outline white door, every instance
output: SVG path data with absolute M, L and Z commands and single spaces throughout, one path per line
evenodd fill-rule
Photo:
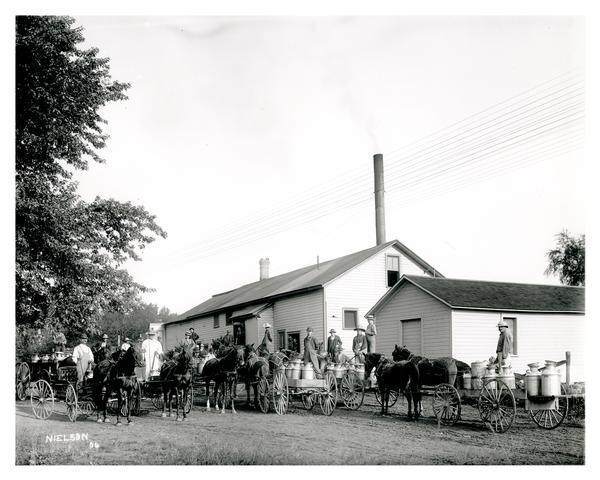
M 416 355 L 421 355 L 421 319 L 413 319 L 411 320 L 405 320 L 401 321 L 402 330 L 402 344 L 411 352 Z

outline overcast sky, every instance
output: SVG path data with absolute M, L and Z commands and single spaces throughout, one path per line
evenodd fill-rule
M 216 293 L 258 280 L 258 258 L 269 256 L 273 275 L 364 249 L 375 244 L 372 172 L 373 153 L 385 154 L 387 239 L 398 239 L 448 277 L 540 283 L 559 283 L 544 275 L 546 251 L 553 246 L 555 234 L 565 227 L 573 233 L 584 233 L 583 186 L 583 151 L 578 140 L 583 124 L 578 109 L 583 99 L 583 20 L 570 17 L 251 17 L 76 17 L 89 44 L 111 59 L 112 78 L 132 83 L 128 101 L 110 105 L 103 113 L 111 139 L 101 154 L 108 161 L 78 175 L 82 195 L 90 200 L 96 195 L 143 204 L 169 234 L 146 248 L 142 261 L 127 265 L 137 281 L 155 289 L 146 299 L 181 313 Z

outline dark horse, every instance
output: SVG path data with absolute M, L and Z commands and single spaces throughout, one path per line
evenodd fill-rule
M 376 353 L 365 353 L 365 372 L 367 376 L 374 367 L 382 404 L 381 415 L 388 414 L 390 391 L 398 391 L 404 394 L 407 400 L 408 406 L 408 418 L 412 420 L 412 407 L 414 407 L 415 420 L 418 420 L 420 413 L 417 407 L 421 398 L 421 394 L 419 388 L 419 372 L 416 365 L 408 361 L 404 361 L 394 362 L 385 358 L 384 354 Z
M 94 369 L 93 377 L 94 382 L 92 391 L 97 410 L 97 422 L 108 421 L 106 414 L 108 400 L 112 392 L 116 392 L 118 404 L 117 409 L 117 426 L 121 425 L 120 418 L 124 399 L 126 406 L 126 415 L 129 426 L 133 423 L 130 417 L 133 391 L 137 386 L 137 378 L 135 372 L 135 367 L 144 367 L 142 355 L 132 346 L 125 351 L 115 352 L 112 358 L 101 361 Z M 103 415 L 103 420 L 99 419 L 101 410 Z
M 233 390 L 237 381 L 237 370 L 244 364 L 242 347 L 230 346 L 219 351 L 219 357 L 208 360 L 205 364 L 202 371 L 202 377 L 205 381 L 207 398 L 207 403 L 206 412 L 210 411 L 210 393 L 209 389 L 211 379 L 215 383 L 213 391 L 213 401 L 217 410 L 217 396 L 219 391 L 223 393 L 222 409 L 221 413 L 225 413 L 225 406 L 227 402 L 227 398 L 231 397 L 231 405 L 232 413 L 236 413 L 234 402 Z
M 174 351 L 170 359 L 163 363 L 160 370 L 160 377 L 163 399 L 162 418 L 167 416 L 165 409 L 168 404 L 168 416 L 171 417 L 172 409 L 172 398 L 175 394 L 176 410 L 176 421 L 186 420 L 185 403 L 187 399 L 192 380 L 192 358 L 191 349 L 181 346 Z M 182 417 L 181 419 L 179 413 L 180 399 L 182 403 Z
M 420 376 L 420 383 L 419 387 L 426 386 L 436 386 L 443 383 L 447 383 L 454 386 L 457 376 L 458 371 L 457 366 L 458 361 L 450 357 L 443 357 L 431 359 L 425 357 L 412 354 L 406 347 L 395 345 L 392 355 L 395 361 L 400 361 L 407 360 L 417 365 Z M 422 406 L 419 402 L 419 411 L 422 412 Z M 466 365 L 462 361 L 461 364 Z
M 258 408 L 258 383 L 260 379 L 269 375 L 270 369 L 270 363 L 269 359 L 270 355 L 264 350 L 261 351 L 262 355 L 260 357 L 255 350 L 253 344 L 251 345 L 245 345 L 243 352 L 244 358 L 244 364 L 243 375 L 247 396 L 247 404 L 250 405 L 250 385 L 252 385 L 254 394 L 254 405 L 257 410 Z

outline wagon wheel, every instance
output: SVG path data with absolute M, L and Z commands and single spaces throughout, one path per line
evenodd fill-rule
M 303 393 L 301 396 L 302 402 L 304 407 L 308 410 L 312 410 L 316 402 L 316 395 L 313 391 L 309 393 Z
M 496 433 L 504 433 L 511 427 L 516 415 L 516 403 L 515 398 L 511 390 L 503 381 L 496 379 L 490 379 L 483 384 L 478 401 L 478 409 L 482 420 L 486 426 Z
M 554 429 L 561 425 L 569 412 L 569 402 L 568 397 L 559 397 L 556 399 L 557 405 L 557 409 L 539 410 L 530 410 L 529 413 L 532 420 L 540 427 L 549 430 Z M 564 387 L 562 387 L 560 391 L 564 394 Z
M 269 386 L 268 381 L 266 377 L 261 377 L 258 381 L 258 402 L 260 410 L 264 413 L 268 413 L 269 409 Z
M 68 417 L 71 422 L 75 422 L 77 418 L 78 412 L 78 406 L 77 393 L 73 385 L 70 382 L 67 386 L 65 393 L 65 398 L 66 412 Z
M 461 411 L 461 401 L 457 390 L 450 384 L 444 383 L 436 386 L 432 399 L 432 405 L 434 414 L 440 424 L 447 426 L 451 426 L 455 424 L 460 417 Z
M 78 405 L 82 416 L 87 417 L 93 415 L 96 409 L 95 406 L 94 402 L 90 401 L 83 401 Z
M 49 383 L 44 380 L 39 380 L 32 385 L 30 396 L 30 400 L 35 418 L 46 420 L 53 412 L 54 404 L 54 393 Z
M 141 384 L 137 381 L 135 386 L 132 392 L 131 401 L 131 415 L 138 416 L 140 415 L 140 410 L 142 393 Z
M 284 373 L 278 370 L 274 374 L 273 378 L 272 389 L 272 399 L 274 408 L 276 413 L 280 415 L 284 415 L 287 411 L 289 400 L 288 386 L 287 379 Z
M 346 407 L 352 410 L 357 410 L 362 404 L 364 400 L 364 386 L 363 382 L 359 377 L 356 371 L 351 370 L 345 373 L 342 378 L 339 386 L 342 399 Z
M 389 397 L 389 407 L 391 407 L 395 405 L 398 399 L 398 391 L 392 390 L 390 390 Z M 375 388 L 375 396 L 380 406 L 381 404 L 382 406 L 382 402 L 379 388 Z
M 162 393 L 158 393 L 153 395 L 151 400 L 153 405 L 157 410 L 162 410 L 164 401 Z
M 49 384 L 51 384 L 51 375 L 49 370 L 45 369 L 44 369 L 40 371 L 39 379 L 46 381 Z
M 319 395 L 319 402 L 321 410 L 324 415 L 330 416 L 333 412 L 337 403 L 337 383 L 334 374 L 331 372 L 326 372 L 324 379 L 324 387 L 323 391 Z
M 18 366 L 16 370 L 16 398 L 19 400 L 26 400 L 28 392 L 28 390 L 30 387 L 31 374 L 29 366 L 26 362 L 21 362 Z

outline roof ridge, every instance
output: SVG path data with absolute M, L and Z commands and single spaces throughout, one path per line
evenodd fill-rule
M 406 277 L 411 278 L 422 278 L 439 280 L 462 281 L 467 281 L 479 283 L 497 283 L 515 285 L 537 286 L 546 287 L 575 288 L 573 289 L 585 289 L 585 286 L 558 285 L 537 283 L 515 282 L 504 281 L 496 280 L 489 280 L 467 279 L 460 278 L 438 277 L 434 277 L 423 275 L 419 275 L 407 274 Z

